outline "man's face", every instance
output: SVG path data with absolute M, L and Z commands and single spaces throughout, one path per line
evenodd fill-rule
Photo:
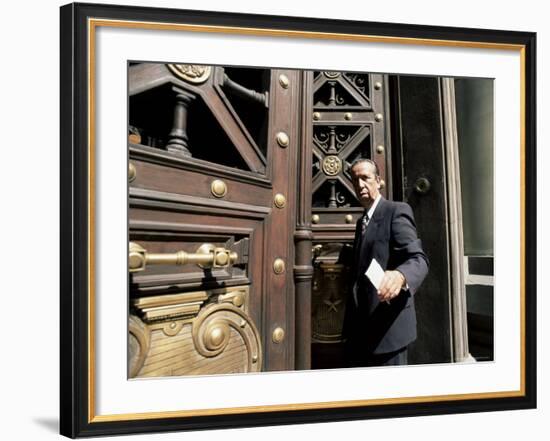
M 351 169 L 352 180 L 357 198 L 363 207 L 368 208 L 370 207 L 378 195 L 380 187 L 380 177 L 376 175 L 375 167 L 372 163 L 366 162 L 360 162 Z

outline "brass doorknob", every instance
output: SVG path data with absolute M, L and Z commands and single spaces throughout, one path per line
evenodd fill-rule
M 183 251 L 178 251 L 174 253 L 148 253 L 145 249 L 135 242 L 130 242 L 129 247 L 129 272 L 137 272 L 145 270 L 146 266 L 155 264 L 174 265 L 196 264 L 202 268 L 226 268 L 231 266 L 238 260 L 238 253 L 207 243 L 201 245 L 194 254 Z

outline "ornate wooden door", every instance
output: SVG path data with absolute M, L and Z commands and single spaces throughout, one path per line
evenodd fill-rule
M 300 72 L 293 71 L 138 63 L 129 65 L 129 375 L 134 377 L 231 373 L 294 368 L 294 284 L 293 280 L 296 167 L 300 127 Z
M 310 142 L 312 161 L 312 224 L 314 252 L 314 276 L 312 290 L 312 367 L 317 368 L 341 367 L 343 362 L 341 335 L 348 290 L 348 261 L 346 251 L 352 246 L 356 221 L 364 213 L 355 196 L 350 171 L 351 164 L 358 158 L 369 158 L 376 162 L 383 182 L 382 194 L 386 197 L 391 196 L 391 175 L 388 94 L 388 79 L 387 75 L 349 72 L 325 72 L 319 71 L 310 73 L 313 81 L 308 95 L 312 106 L 312 136 Z

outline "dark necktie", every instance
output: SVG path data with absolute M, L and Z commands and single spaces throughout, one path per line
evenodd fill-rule
M 367 226 L 369 221 L 369 217 L 367 211 L 365 210 L 363 215 L 361 218 L 361 235 L 359 240 L 359 244 L 357 246 L 357 252 L 356 256 L 358 264 L 358 269 L 361 265 L 360 262 L 362 261 L 363 243 L 365 241 L 366 233 Z M 356 306 L 358 306 L 358 294 L 357 292 L 358 288 L 359 278 L 354 282 L 353 291 L 353 298 Z
M 361 234 L 363 238 L 369 221 L 369 217 L 367 213 L 368 212 L 365 212 L 362 218 L 361 223 Z

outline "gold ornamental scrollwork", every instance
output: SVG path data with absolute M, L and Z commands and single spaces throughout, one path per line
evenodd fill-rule
M 193 323 L 192 328 L 193 343 L 197 352 L 204 357 L 212 358 L 222 354 L 224 350 L 235 351 L 235 345 L 243 346 L 241 351 L 246 352 L 246 366 L 242 366 L 245 372 L 256 372 L 261 370 L 262 350 L 259 332 L 250 317 L 241 309 L 230 303 L 223 302 L 218 304 L 212 304 L 203 309 Z
M 334 176 L 338 174 L 342 169 L 342 162 L 340 158 L 333 155 L 331 155 L 324 158 L 322 165 L 323 171 L 326 175 L 330 176 Z
M 150 347 L 150 331 L 145 323 L 137 317 L 133 315 L 129 315 L 129 377 L 132 378 L 136 376 L 144 364 L 146 358 Z
M 201 84 L 207 81 L 211 74 L 212 69 L 211 66 L 199 65 L 177 64 L 167 64 L 167 66 L 174 75 L 180 79 L 193 84 Z

